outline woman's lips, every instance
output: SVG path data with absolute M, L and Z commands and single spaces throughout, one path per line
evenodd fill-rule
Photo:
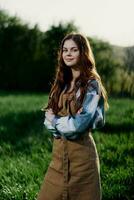
M 64 59 L 67 61 L 71 61 L 75 59 L 73 59 Z

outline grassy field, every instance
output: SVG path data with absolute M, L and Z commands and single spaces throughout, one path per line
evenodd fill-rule
M 51 134 L 47 132 L 47 131 L 43 125 L 44 114 L 40 110 L 41 108 L 47 100 L 47 95 L 39 94 L 18 94 L 0 93 L 0 200 L 35 200 L 38 193 L 46 171 L 51 159 L 52 143 L 53 140 Z M 101 164 L 101 173 L 103 196 L 103 200 L 127 200 L 134 199 L 133 187 L 134 173 L 134 164 L 133 160 L 134 150 L 134 101 L 130 99 L 110 99 L 110 109 L 106 114 L 106 124 L 104 128 L 98 131 L 93 131 L 93 136 L 96 142 Z

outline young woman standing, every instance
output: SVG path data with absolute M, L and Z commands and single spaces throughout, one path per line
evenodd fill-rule
M 45 118 L 44 123 L 46 127 L 54 136 L 52 158 L 46 174 L 45 178 L 38 196 L 38 200 L 101 200 L 101 190 L 100 167 L 99 158 L 95 143 L 91 133 L 93 128 L 95 129 L 103 127 L 105 123 L 105 111 L 108 107 L 107 97 L 107 93 L 101 81 L 100 75 L 97 72 L 94 57 L 89 42 L 83 35 L 76 33 L 72 33 L 65 36 L 61 43 L 58 60 L 58 65 L 55 80 L 50 92 L 48 104 L 44 110 L 45 112 Z

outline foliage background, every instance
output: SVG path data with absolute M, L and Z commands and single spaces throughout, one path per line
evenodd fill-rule
M 48 31 L 44 32 L 39 31 L 38 24 L 31 28 L 26 24 L 16 17 L 7 16 L 9 15 L 1 10 L 0 13 L 0 80 L 0 90 L 25 91 L 37 91 L 48 92 L 51 86 L 51 82 L 53 82 L 55 72 L 57 64 L 57 52 L 59 48 L 60 43 L 63 37 L 68 33 L 72 31 L 79 31 L 73 22 L 66 24 L 61 23 L 56 26 L 52 25 Z M 133 85 L 134 77 L 134 47 L 121 47 L 113 46 L 108 43 L 97 38 L 91 38 L 87 36 L 91 44 L 95 58 L 96 62 L 96 66 L 98 71 L 102 77 L 103 82 L 109 93 L 109 95 L 114 95 L 134 97 L 134 83 Z

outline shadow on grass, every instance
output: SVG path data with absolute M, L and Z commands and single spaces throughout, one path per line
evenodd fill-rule
M 52 150 L 52 137 L 51 133 L 48 133 L 43 124 L 44 117 L 44 113 L 40 111 L 35 111 L 37 112 L 31 112 L 25 113 L 27 112 L 16 113 L 12 112 L 7 114 L 6 116 L 0 117 L 0 144 L 3 143 L 3 142 L 12 144 L 13 147 L 14 145 L 14 149 L 18 151 L 27 151 L 28 154 L 28 148 L 30 152 L 30 145 L 32 145 L 32 142 L 36 140 L 37 142 L 38 140 L 40 144 L 43 143 L 49 152 L 50 151 Z M 33 138 L 30 142 L 29 138 Z
M 116 133 L 117 132 L 119 134 L 127 133 L 134 132 L 134 124 L 125 122 L 126 123 L 122 123 L 114 124 L 106 123 L 105 125 L 101 130 L 101 132 L 106 133 Z
M 44 148 L 48 150 L 50 152 L 52 149 L 52 142 L 53 138 L 52 134 L 48 132 L 45 128 L 43 124 L 44 116 L 44 112 L 39 111 L 33 112 L 35 111 L 29 112 L 22 112 L 22 111 L 19 113 L 12 112 L 2 117 L 1 115 L 0 120 L 0 144 L 5 143 L 10 143 L 16 152 L 17 151 L 29 153 L 30 153 L 31 149 L 31 147 L 34 143 L 35 147 L 37 145 L 42 145 L 43 143 Z M 134 125 L 132 124 L 127 123 L 119 124 L 114 124 L 106 123 L 106 124 L 103 128 L 98 131 L 100 131 L 104 133 L 115 133 L 117 132 L 118 134 L 127 133 L 134 131 Z

